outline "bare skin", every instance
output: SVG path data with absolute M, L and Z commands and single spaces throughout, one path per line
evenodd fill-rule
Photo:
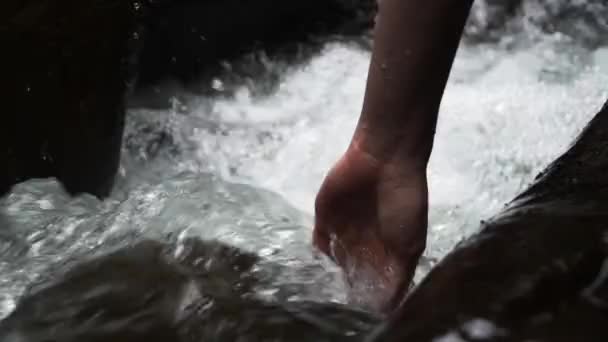
M 440 104 L 460 40 L 473 0 L 381 0 L 374 33 L 375 37 L 363 107 L 351 144 L 327 175 L 317 195 L 314 240 L 316 246 L 331 257 L 343 268 L 356 297 L 369 307 L 387 313 L 392 311 L 403 299 L 412 280 L 417 263 L 426 246 L 428 206 L 427 165 L 431 154 Z

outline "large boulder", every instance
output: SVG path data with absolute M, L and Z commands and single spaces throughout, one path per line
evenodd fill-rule
M 139 13 L 134 1 L 115 0 L 10 1 L 0 5 L 0 40 L 3 46 L 0 56 L 0 67 L 2 96 L 0 134 L 0 196 L 14 184 L 30 178 L 56 176 L 71 193 L 88 192 L 100 196 L 106 196 L 110 191 L 118 165 L 124 118 L 124 98 L 129 78 L 130 58 L 135 53 L 134 34 Z
M 589 124 L 573 146 L 539 175 L 535 183 L 508 205 L 500 214 L 483 224 L 480 232 L 459 246 L 436 266 L 405 301 L 391 320 L 377 332 L 374 341 L 608 341 L 608 290 L 606 261 L 608 256 L 608 146 L 608 103 Z
M 547 34 L 559 34 L 584 46 L 592 48 L 608 43 L 608 23 L 606 19 L 608 12 L 608 3 L 603 0 L 585 0 L 581 1 L 559 0 L 512 0 L 508 1 L 494 0 L 481 0 L 475 2 L 469 22 L 465 30 L 466 41 L 473 43 L 479 42 L 498 41 L 506 35 L 519 35 L 534 40 L 537 36 Z

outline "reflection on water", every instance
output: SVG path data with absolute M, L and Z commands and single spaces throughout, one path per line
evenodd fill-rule
M 129 113 L 120 179 L 113 197 L 101 203 L 88 195 L 70 199 L 54 180 L 34 180 L 18 185 L 0 204 L 0 274 L 0 317 L 10 313 L 24 287 L 47 269 L 96 250 L 112 247 L 121 242 L 146 237 L 178 242 L 190 236 L 221 241 L 261 255 L 260 269 L 272 270 L 272 280 L 255 290 L 258 296 L 271 300 L 294 301 L 302 300 L 346 302 L 344 287 L 339 270 L 310 247 L 313 200 L 324 174 L 347 145 L 356 122 L 363 95 L 370 52 L 343 43 L 327 45 L 322 53 L 307 64 L 285 72 L 276 92 L 266 97 L 254 97 L 248 87 L 237 89 L 234 98 L 192 98 L 186 103 L 175 103 L 170 111 L 133 110 Z M 548 37 L 531 47 L 509 52 L 496 45 L 461 48 L 441 109 L 436 143 L 430 166 L 430 230 L 428 247 L 417 280 L 458 241 L 474 232 L 480 220 L 495 212 L 528 183 L 541 168 L 564 149 L 605 100 L 608 68 L 605 50 L 587 51 L 564 42 L 558 37 Z

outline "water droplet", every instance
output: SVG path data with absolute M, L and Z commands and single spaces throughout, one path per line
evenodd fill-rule
M 193 266 L 198 266 L 202 264 L 205 260 L 203 258 L 199 257 L 200 258 L 196 258 L 193 264 L 195 265 Z
M 211 86 L 214 90 L 220 91 L 224 90 L 224 86 L 222 81 L 218 79 L 213 79 Z
M 497 327 L 493 322 L 483 319 L 474 319 L 464 324 L 463 329 L 470 337 L 476 340 L 485 340 L 494 338 L 498 336 L 505 336 L 505 331 Z

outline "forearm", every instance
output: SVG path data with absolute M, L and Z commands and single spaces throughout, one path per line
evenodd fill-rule
M 351 146 L 363 151 L 380 161 L 401 161 L 425 168 L 431 153 L 438 113 L 441 100 L 459 43 L 473 0 L 382 0 L 374 34 L 374 43 L 362 113 Z

